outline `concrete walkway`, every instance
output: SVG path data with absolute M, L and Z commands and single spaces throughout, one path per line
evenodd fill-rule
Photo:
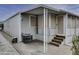
M 0 31 L 0 55 L 18 55 L 19 53 L 15 50 L 17 49 L 14 49 L 12 45 L 5 39 L 1 33 Z

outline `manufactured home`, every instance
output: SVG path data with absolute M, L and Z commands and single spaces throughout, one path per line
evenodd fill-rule
M 58 46 L 63 45 L 61 44 L 71 45 L 72 41 L 73 34 L 74 35 L 79 35 L 79 23 L 78 25 L 79 21 L 79 16 L 74 14 L 70 12 L 65 11 L 60 9 L 56 9 L 48 6 L 43 5 L 39 5 L 37 6 L 36 6 L 31 9 L 27 11 L 19 12 L 14 15 L 10 17 L 6 20 L 4 22 L 4 31 L 14 37 L 17 37 L 18 38 L 18 42 L 22 41 L 22 33 L 27 34 L 29 34 L 33 36 L 33 40 L 38 39 L 36 40 L 40 40 L 44 42 L 44 47 L 46 43 L 48 43 Z

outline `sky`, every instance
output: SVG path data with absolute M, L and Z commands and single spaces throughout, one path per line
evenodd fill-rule
M 31 4 L 0 4 L 0 21 L 3 21 L 7 19 L 7 18 L 20 11 L 22 11 L 30 9 L 35 6 L 37 5 Z M 74 14 L 78 14 L 79 16 L 79 4 L 48 4 L 50 5 L 46 5 L 48 6 L 59 9 L 61 9 L 71 12 L 73 12 Z

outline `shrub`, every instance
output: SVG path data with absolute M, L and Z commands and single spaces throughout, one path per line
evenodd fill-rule
M 72 39 L 72 48 L 73 54 L 78 55 L 79 55 L 79 36 L 74 35 Z

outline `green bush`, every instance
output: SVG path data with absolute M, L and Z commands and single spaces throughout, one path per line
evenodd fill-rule
M 79 36 L 74 35 L 72 39 L 72 48 L 73 54 L 78 55 L 79 55 Z

